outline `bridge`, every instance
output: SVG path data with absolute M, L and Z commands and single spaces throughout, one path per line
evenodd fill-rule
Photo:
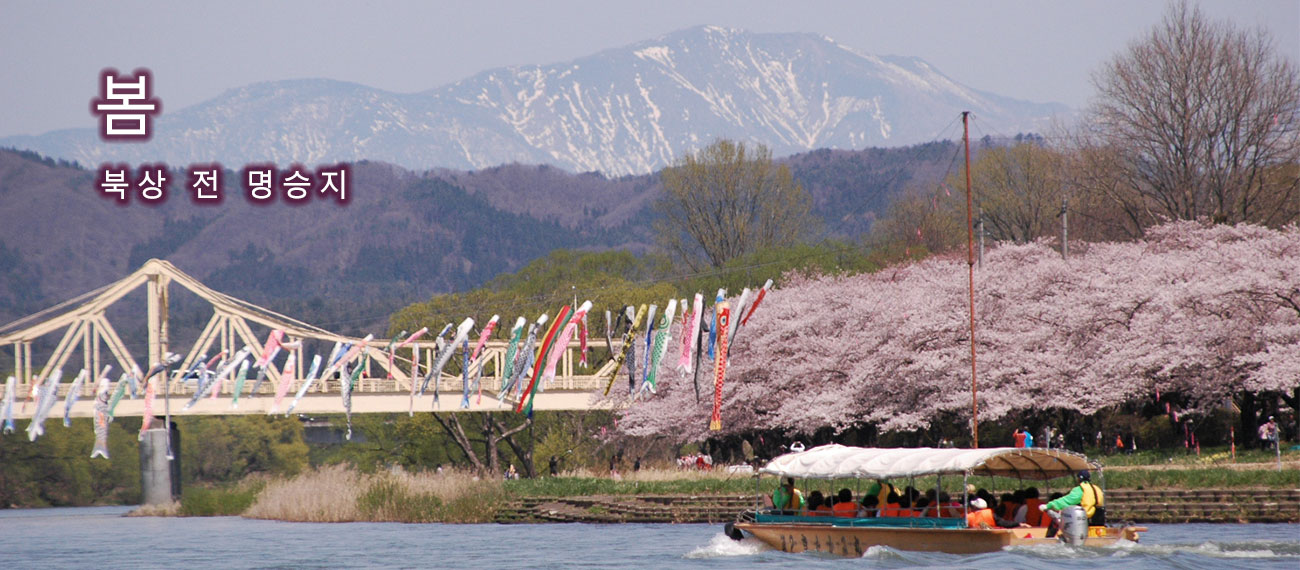
M 185 357 L 167 372 L 166 392 L 158 392 L 153 414 L 191 415 L 268 414 L 278 387 L 287 381 L 289 395 L 278 409 L 284 411 L 304 381 L 306 349 L 289 352 L 297 360 L 289 375 L 272 363 L 267 370 L 267 381 L 253 394 L 251 377 L 236 407 L 232 407 L 233 379 L 221 383 L 217 399 L 202 398 L 191 409 L 180 412 L 197 387 L 197 381 L 180 382 L 183 372 L 210 353 L 234 354 L 246 345 L 260 351 L 271 329 L 285 330 L 285 342 L 307 341 L 363 343 L 363 339 L 340 335 L 214 290 L 164 260 L 152 259 L 125 278 L 0 327 L 0 348 L 14 355 L 15 418 L 30 418 L 36 405 L 24 404 L 34 385 L 46 381 L 57 369 L 65 372 L 58 393 L 61 402 L 66 399 L 77 370 L 84 369 L 93 376 L 81 385 L 71 416 L 91 417 L 97 373 L 107 364 L 113 365 L 112 382 L 124 371 L 148 368 L 172 351 Z M 482 369 L 481 393 L 472 393 L 469 408 L 461 408 L 462 378 L 444 372 L 436 379 L 440 402 L 433 402 L 433 381 L 424 396 L 411 399 L 412 382 L 420 382 L 438 350 L 433 338 L 425 338 L 390 352 L 388 339 L 364 342 L 365 369 L 352 393 L 353 413 L 424 411 L 493 411 L 513 409 L 515 402 L 510 396 L 498 400 L 508 342 L 489 340 L 469 370 Z M 608 409 L 620 404 L 596 397 L 608 382 L 615 364 L 608 358 L 590 370 L 580 366 L 578 342 L 570 342 L 558 364 L 555 379 L 534 397 L 535 410 L 573 410 Z M 211 306 L 213 313 L 193 344 L 182 353 L 168 341 L 173 336 L 168 314 L 170 286 L 180 286 Z M 133 355 L 107 316 L 107 309 L 141 287 L 146 287 L 147 353 L 143 362 Z M 332 378 L 317 379 L 293 412 L 306 414 L 343 413 L 339 381 Z M 114 412 L 115 417 L 143 415 L 143 399 L 122 399 Z M 34 368 L 33 343 L 48 345 L 57 333 L 63 333 L 41 367 Z

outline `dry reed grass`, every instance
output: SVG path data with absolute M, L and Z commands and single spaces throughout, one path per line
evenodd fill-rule
M 357 497 L 364 491 L 365 477 L 348 466 L 335 465 L 304 473 L 290 479 L 280 479 L 269 482 L 243 516 L 251 518 L 307 522 L 346 522 L 360 520 L 357 505 Z
M 496 480 L 483 480 L 472 472 L 453 469 L 446 470 L 442 473 L 429 472 L 411 473 L 401 469 L 393 469 L 376 475 L 373 477 L 386 477 L 404 486 L 409 492 L 434 495 L 445 501 L 451 501 L 469 495 L 481 494 L 485 489 L 500 486 Z
M 308 472 L 288 480 L 276 480 L 268 483 L 244 517 L 303 522 L 344 522 L 359 521 L 384 522 L 490 522 L 503 497 L 502 483 L 497 480 L 481 480 L 472 473 L 450 470 L 440 474 L 428 472 L 412 473 L 397 469 L 366 475 L 358 472 L 350 466 L 335 465 Z

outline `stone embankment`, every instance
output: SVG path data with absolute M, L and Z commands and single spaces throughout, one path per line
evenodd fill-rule
M 634 496 L 537 497 L 517 499 L 499 512 L 495 521 L 502 523 L 574 522 L 605 523 L 715 523 L 732 521 L 740 511 L 755 508 L 753 495 L 638 495 Z M 1300 489 L 1242 489 L 1165 490 L 1132 490 L 1116 489 L 1107 492 L 1108 519 L 1112 522 L 1127 521 L 1144 523 L 1228 522 L 1300 522 Z
M 531 497 L 516 500 L 498 513 L 496 521 L 502 523 L 533 522 L 651 523 L 709 523 L 733 521 L 740 511 L 755 508 L 754 495 L 636 495 L 629 496 L 543 497 Z
M 1162 490 L 1137 490 L 1117 489 L 1106 492 L 1108 518 L 1115 521 L 1125 520 L 1156 523 L 1216 522 L 1300 522 L 1300 489 L 1272 489 L 1232 488 L 1234 489 Z

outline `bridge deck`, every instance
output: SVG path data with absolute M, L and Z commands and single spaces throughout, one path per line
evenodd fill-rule
M 381 378 L 361 378 L 352 396 L 353 413 L 389 413 L 414 411 L 501 411 L 514 409 L 514 401 L 508 397 L 504 402 L 496 398 L 500 383 L 484 377 L 481 402 L 476 391 L 471 393 L 469 409 L 461 409 L 462 385 L 460 379 L 453 382 L 444 376 L 438 406 L 433 404 L 433 386 L 422 396 L 416 396 L 412 407 L 409 389 L 401 389 L 396 380 Z M 240 398 L 238 408 L 231 408 L 231 383 L 227 381 L 217 399 L 203 398 L 189 410 L 181 411 L 193 394 L 194 383 L 173 384 L 170 396 L 171 413 L 178 416 L 202 415 L 267 414 L 275 400 L 273 382 L 265 381 L 254 398 L 245 392 Z M 537 410 L 574 410 L 611 409 L 616 405 L 614 400 L 598 399 L 606 381 L 598 377 L 556 378 L 554 383 L 536 396 L 533 408 Z M 294 410 L 295 414 L 344 413 L 337 381 L 323 382 L 318 380 Z M 71 417 L 93 417 L 94 396 L 87 381 L 72 409 Z M 13 408 L 16 419 L 29 419 L 34 411 L 36 403 L 25 401 L 30 389 L 28 384 L 19 384 L 17 394 L 24 396 L 16 401 Z M 119 402 L 115 411 L 115 417 L 143 415 L 143 394 L 136 398 L 125 397 Z M 64 383 L 59 390 L 59 401 L 51 411 L 50 417 L 62 417 L 66 395 L 72 384 Z M 296 379 L 278 409 L 282 413 L 291 404 L 302 380 Z M 162 416 L 166 405 L 162 395 L 157 395 L 154 406 L 155 416 Z M 251 378 L 244 390 L 252 389 Z

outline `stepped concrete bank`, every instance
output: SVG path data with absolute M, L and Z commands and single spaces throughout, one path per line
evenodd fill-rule
M 735 520 L 737 513 L 755 506 L 753 495 L 636 495 L 632 496 L 532 497 L 515 500 L 497 514 L 496 522 L 504 523 L 577 522 L 602 523 L 717 523 Z M 1126 521 L 1141 523 L 1230 522 L 1300 522 L 1300 489 L 1239 489 L 1166 490 L 1111 490 L 1106 493 L 1108 519 L 1113 522 Z

